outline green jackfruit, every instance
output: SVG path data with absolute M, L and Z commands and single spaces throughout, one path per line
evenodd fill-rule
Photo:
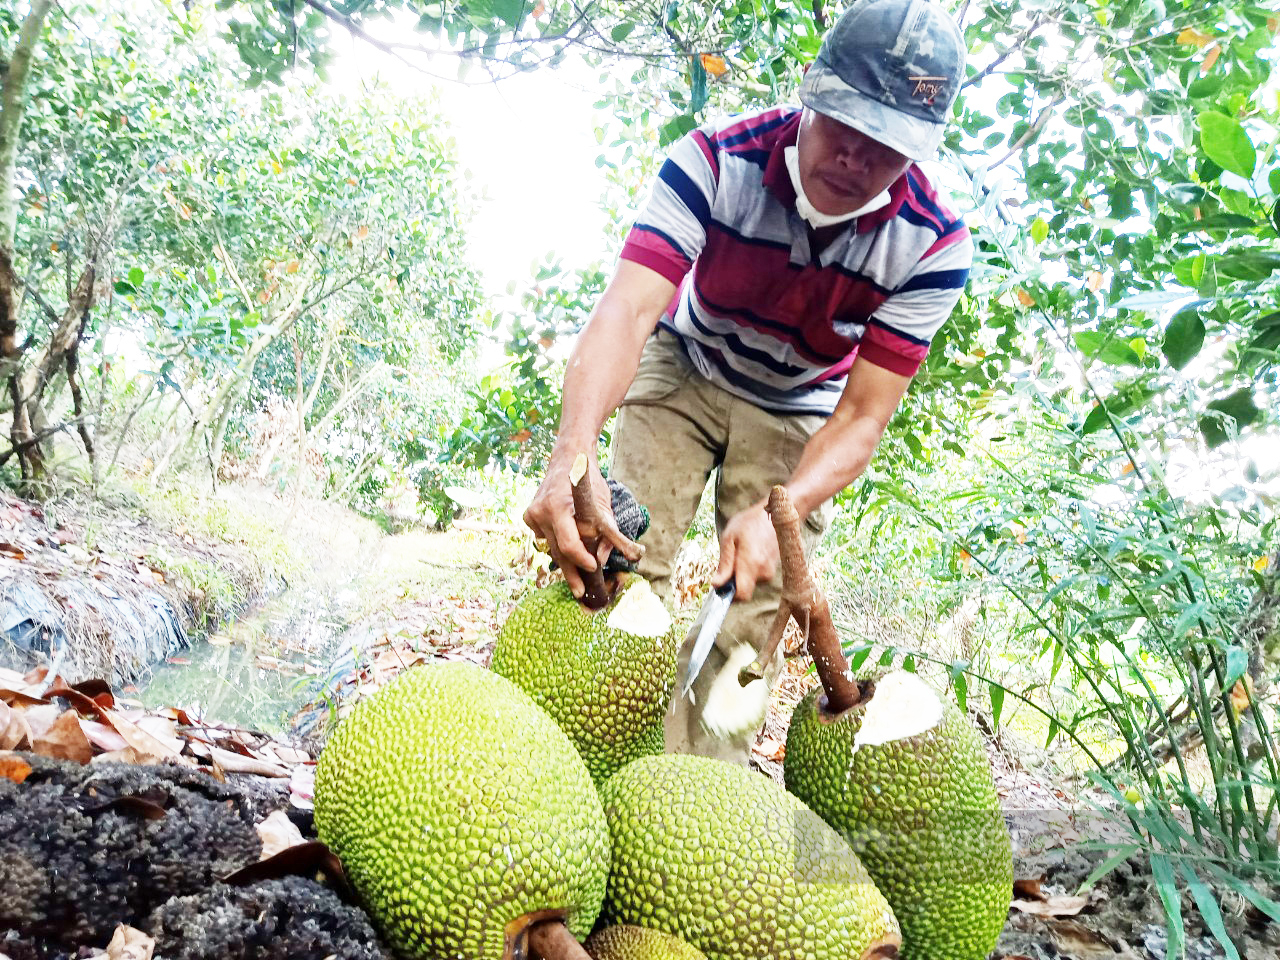
M 614 857 L 603 915 L 609 922 L 638 925 L 677 935 L 713 960 L 804 958 L 808 960 L 847 960 L 892 954 L 900 935 L 892 911 L 849 846 L 811 810 L 768 778 L 727 762 L 697 756 L 664 755 L 637 759 L 608 780 L 600 791 L 609 826 Z
M 642 577 L 627 576 L 609 605 L 594 613 L 575 601 L 566 584 L 560 583 L 532 592 L 513 611 L 500 630 L 490 668 L 520 686 L 554 718 L 578 748 L 597 785 L 634 758 L 663 752 L 664 745 L 663 719 L 675 680 L 676 662 L 680 639 L 664 606 Z
M 944 704 L 916 675 L 899 671 L 879 678 L 870 697 L 835 719 L 822 714 L 814 692 L 795 709 L 788 733 L 784 774 L 786 786 L 850 841 L 893 908 L 902 928 L 904 960 L 981 960 L 991 951 L 1004 925 L 1012 896 L 1012 849 L 981 738 L 965 716 L 951 703 Z
M 603 929 L 592 935 L 582 946 L 593 960 L 706 960 L 704 954 L 677 937 L 658 931 L 630 925 L 614 925 Z
M 607 829 L 596 790 L 578 753 L 557 725 L 516 686 L 478 666 L 458 663 L 413 668 L 355 707 L 323 749 L 317 767 L 314 799 L 317 834 L 339 856 L 360 898 L 389 944 L 406 957 L 502 960 L 509 924 L 537 911 L 561 912 L 570 931 L 580 939 L 590 932 L 601 908 L 609 860 Z

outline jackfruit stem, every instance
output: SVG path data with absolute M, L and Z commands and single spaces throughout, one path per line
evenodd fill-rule
M 833 623 L 825 594 L 813 579 L 806 563 L 800 533 L 800 519 L 785 487 L 777 484 L 772 488 L 767 506 L 778 540 L 783 581 L 780 605 L 767 641 L 757 660 L 740 672 L 739 681 L 744 684 L 763 675 L 785 630 L 788 619 L 794 617 L 807 639 L 808 649 L 823 687 L 828 711 L 838 713 L 857 705 L 861 699 L 861 689 L 853 679 Z
M 581 602 L 590 610 L 600 610 L 609 604 L 616 587 L 616 582 L 608 582 L 604 573 L 604 564 L 614 546 L 633 563 L 643 555 L 645 549 L 621 533 L 611 512 L 603 516 L 592 493 L 587 454 L 579 451 L 570 469 L 569 478 L 571 483 L 575 517 L 585 547 L 596 559 L 595 570 L 580 569 L 585 589 Z
M 531 957 L 546 960 L 590 960 L 589 955 L 563 922 L 558 920 L 551 920 L 538 923 L 529 930 L 528 943 Z
M 874 942 L 863 951 L 860 960 L 898 960 L 901 943 L 900 937 L 891 935 Z

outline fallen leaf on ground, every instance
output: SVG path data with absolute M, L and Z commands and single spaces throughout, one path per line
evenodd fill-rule
M 2 751 L 0 755 L 0 775 L 18 784 L 23 783 L 27 776 L 32 772 L 32 768 L 26 760 L 16 754 L 9 751 Z
M 296 765 L 292 770 L 290 778 L 290 801 L 292 805 L 301 809 L 313 809 L 313 800 L 315 776 L 315 765 L 310 763 Z
M 81 727 L 80 718 L 76 711 L 69 709 L 60 714 L 44 733 L 32 739 L 32 752 L 45 756 L 87 764 L 94 756 L 94 749 Z
M 225 772 L 255 774 L 269 777 L 282 778 L 289 776 L 289 772 L 282 766 L 270 763 L 253 757 L 249 757 L 209 745 L 208 749 L 211 760 Z
M 101 722 L 82 718 L 81 727 L 90 743 L 100 750 L 107 752 L 123 750 L 127 745 L 126 741 L 111 727 Z
M 1053 895 L 1040 900 L 1014 900 L 1010 907 L 1026 914 L 1050 917 L 1066 917 L 1078 915 L 1089 902 L 1089 898 L 1085 896 Z
M 29 737 L 32 742 L 44 736 L 62 712 L 58 705 L 50 703 L 42 703 L 30 707 L 25 710 L 23 715 L 29 730 Z
M 785 755 L 785 743 L 766 735 L 753 748 L 754 752 L 768 760 L 775 762 L 783 762 Z
M 1070 920 L 1049 920 L 1049 924 L 1051 936 L 1058 951 L 1077 960 L 1138 960 L 1138 956 L 1125 942 L 1113 940 L 1079 922 Z
M 121 923 L 117 928 L 104 953 L 99 955 L 107 960 L 152 960 L 154 949 L 154 939 L 143 932 Z
M 25 722 L 24 711 L 19 708 L 12 708 L 0 699 L 0 750 L 12 750 L 29 741 L 29 730 Z
M 255 826 L 263 845 L 260 859 L 265 860 L 288 848 L 306 842 L 297 827 L 283 810 L 276 810 Z
M 121 712 L 104 710 L 105 718 L 133 750 L 153 762 L 170 759 L 179 760 L 178 752 L 127 718 Z

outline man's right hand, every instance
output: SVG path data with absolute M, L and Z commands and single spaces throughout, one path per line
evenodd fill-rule
M 571 476 L 572 460 L 553 456 L 547 473 L 522 518 L 536 537 L 546 542 L 547 551 L 562 571 L 573 595 L 581 600 L 585 590 L 582 572 L 589 573 L 602 568 L 614 546 L 634 562 L 642 555 L 644 549 L 621 533 L 614 519 L 610 492 L 594 460 L 588 458 L 586 474 L 580 482 L 589 485 L 589 494 L 595 506 L 595 519 L 580 517 L 575 510 Z M 590 552 L 585 541 L 595 541 L 595 553 Z

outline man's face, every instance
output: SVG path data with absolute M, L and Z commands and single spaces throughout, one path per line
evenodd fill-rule
M 839 121 L 806 107 L 802 115 L 797 146 L 801 178 L 808 200 L 822 213 L 835 216 L 858 209 L 897 180 L 912 162 L 909 158 Z

